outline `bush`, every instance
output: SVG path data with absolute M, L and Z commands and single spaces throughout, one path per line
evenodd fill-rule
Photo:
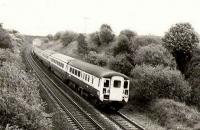
M 167 127 L 167 129 L 178 129 L 182 130 L 191 129 L 200 129 L 200 113 L 196 110 L 192 108 L 187 106 L 183 103 L 182 103 L 167 99 L 158 99 L 160 100 L 156 100 L 151 106 L 151 114 L 155 120 L 156 120 L 163 126 Z
M 107 65 L 108 59 L 107 60 L 106 56 L 99 54 L 95 53 L 97 52 L 90 51 L 88 55 L 85 55 L 84 60 L 87 62 L 94 64 L 94 65 L 105 66 Z
M 0 128 L 13 129 L 46 129 L 48 130 L 52 128 L 52 122 L 50 118 L 49 119 L 50 115 L 46 113 L 45 112 L 44 102 L 41 100 L 38 88 L 39 88 L 39 83 L 32 74 L 24 72 L 26 71 L 24 63 L 23 65 L 22 59 L 20 55 L 20 47 L 23 47 L 20 43 L 21 46 L 16 47 L 18 46 L 15 45 L 13 51 L 12 51 L 8 49 L 0 49 L 0 60 L 1 64 L 0 69 L 0 121 Z M 13 42 L 18 42 L 16 41 L 12 39 Z
M 37 81 L 33 78 L 26 75 L 25 71 L 17 69 L 15 64 L 11 63 L 6 63 L 0 69 L 0 77 L 1 77 L 0 81 L 1 85 L 0 92 L 0 118 L 1 122 L 0 124 L 5 127 L 7 124 L 16 125 L 24 129 L 39 129 L 37 128 L 50 129 L 51 127 L 51 120 L 46 117 L 50 116 L 43 111 L 45 111 L 43 105 L 43 104 L 39 98 L 38 99 L 39 95 L 38 85 Z
M 157 98 L 168 98 L 173 99 L 179 101 L 188 101 L 188 100 L 190 96 L 191 88 L 188 83 L 184 79 L 180 72 L 180 71 L 170 69 L 169 67 L 157 66 L 153 67 L 149 65 L 144 65 L 140 66 L 136 66 L 131 72 L 131 76 L 133 85 L 133 88 L 130 93 L 132 96 L 132 98 L 134 98 L 140 101 L 145 101 L 147 102 Z
M 174 25 L 173 25 L 165 35 L 162 40 L 164 41 L 164 46 L 173 54 L 176 59 L 178 67 L 181 71 L 181 72 L 185 73 L 185 71 L 187 67 L 188 62 L 191 58 L 191 52 L 195 47 L 196 49 L 197 44 L 199 41 L 199 40 L 198 36 L 192 27 L 189 23 L 179 23 Z
M 66 31 L 61 35 L 61 39 L 60 37 L 62 43 L 63 43 L 64 46 L 66 46 L 70 43 L 76 40 L 78 35 L 76 33 L 68 31 Z
M 0 28 L 0 48 L 8 48 L 12 49 L 13 47 L 11 40 L 11 38 L 8 32 L 2 28 Z
M 155 66 L 158 65 L 169 66 L 173 68 L 177 67 L 176 66 L 176 63 L 174 58 L 168 51 L 168 50 L 161 45 L 149 44 L 151 45 L 149 45 L 139 48 L 140 49 L 136 51 L 135 59 L 134 60 L 135 64 L 141 65 L 142 64 L 147 64 Z
M 118 72 L 120 72 L 124 74 L 129 76 L 131 71 L 133 67 L 133 66 L 128 60 L 126 56 L 127 55 L 122 54 L 120 55 L 118 55 L 115 57 L 110 58 L 109 64 L 109 68 Z

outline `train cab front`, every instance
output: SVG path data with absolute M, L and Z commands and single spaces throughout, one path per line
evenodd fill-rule
M 129 80 L 119 76 L 114 76 L 110 78 L 103 78 L 102 81 L 103 79 L 102 92 L 102 96 L 100 98 L 104 101 L 102 102 L 107 103 L 114 106 L 123 106 L 128 102 L 129 94 Z

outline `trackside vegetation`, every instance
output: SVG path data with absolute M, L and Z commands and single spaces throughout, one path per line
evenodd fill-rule
M 41 99 L 39 91 L 39 82 L 31 72 L 27 72 L 25 64 L 23 62 L 21 55 L 22 48 L 24 45 L 24 37 L 18 32 L 14 30 L 6 30 L 1 27 L 0 30 L 0 129 L 13 130 L 13 129 L 18 130 L 26 129 L 33 130 L 51 130 L 52 126 L 51 115 L 45 112 L 45 103 Z

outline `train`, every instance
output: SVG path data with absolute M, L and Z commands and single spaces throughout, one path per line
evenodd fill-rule
M 90 100 L 94 100 L 96 104 L 97 104 L 104 107 L 111 107 L 115 109 L 115 110 L 119 110 L 121 108 L 128 102 L 129 96 L 129 86 L 130 82 L 129 78 L 125 75 L 121 73 L 105 68 L 85 62 L 75 58 L 50 50 L 42 50 L 37 47 L 32 47 L 32 54 L 38 59 L 51 71 L 63 81 L 73 88 L 74 90 L 78 91 L 81 95 L 83 94 L 88 96 Z

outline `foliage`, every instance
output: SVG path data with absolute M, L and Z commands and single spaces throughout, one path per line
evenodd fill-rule
M 118 55 L 116 57 L 112 57 L 109 62 L 109 68 L 116 71 L 120 72 L 126 75 L 130 75 L 131 69 L 132 71 L 133 66 L 128 60 L 126 55 L 125 54 L 122 54 Z
M 168 98 L 173 99 L 179 101 L 188 101 L 188 100 L 190 96 L 191 88 L 188 83 L 184 79 L 180 72 L 181 71 L 169 69 L 169 67 L 157 66 L 154 67 L 149 65 L 144 65 L 140 66 L 137 66 L 132 70 L 131 75 L 133 85 L 132 94 L 132 98 L 135 98 L 139 100 L 146 101 L 150 101 L 157 98 Z
M 64 46 L 66 46 L 70 43 L 76 40 L 78 35 L 75 33 L 70 31 L 66 31 L 61 35 L 61 39 L 60 37 L 62 43 L 63 43 Z
M 119 36 L 122 35 L 128 36 L 127 37 L 129 41 L 136 36 L 137 36 L 137 33 L 132 31 L 133 30 L 126 29 L 121 31 Z
M 0 28 L 0 48 L 11 48 L 9 49 L 13 48 L 13 47 L 9 33 L 4 29 L 2 28 Z
M 115 56 L 119 54 L 130 53 L 131 51 L 130 45 L 131 47 L 130 43 L 131 44 L 127 36 L 125 35 L 119 35 L 117 39 L 117 44 L 113 49 L 113 55 Z
M 52 34 L 48 34 L 47 37 L 49 41 L 52 41 L 53 39 L 53 35 Z
M 39 87 L 39 83 L 31 73 L 26 73 L 25 65 L 23 64 L 20 51 L 24 44 L 19 41 L 22 37 L 17 33 L 10 32 L 11 40 L 13 46 L 13 50 L 7 49 L 0 49 L 0 105 L 0 128 L 11 129 L 45 129 L 51 129 L 52 125 L 52 120 L 48 117 L 52 117 L 49 114 L 45 113 L 44 102 L 41 100 L 38 88 Z
M 190 62 L 189 63 L 188 69 L 186 75 L 187 79 L 189 82 L 192 88 L 191 97 L 191 103 L 195 105 L 200 109 L 200 79 L 199 81 L 200 73 L 200 48 L 197 48 L 192 51 L 192 58 Z
M 101 25 L 99 34 L 99 38 L 101 42 L 102 43 L 106 43 L 107 44 L 113 41 L 114 37 L 114 35 L 110 26 L 106 24 L 102 24 L 104 25 Z
M 149 35 L 145 35 L 143 36 L 135 36 L 135 37 L 132 42 L 134 42 L 132 44 L 132 48 L 134 51 L 138 49 L 139 47 L 146 46 L 150 44 L 162 44 L 162 41 L 160 37 L 158 36 Z
M 173 56 L 169 53 L 167 49 L 165 48 L 160 44 L 156 45 L 155 44 L 151 44 L 140 48 L 136 51 L 135 59 L 134 60 L 135 64 L 141 65 L 142 64 L 147 64 L 155 66 L 158 65 L 169 66 L 173 68 L 177 67 L 176 66 L 176 63 Z
M 95 32 L 90 34 L 90 38 L 91 42 L 98 46 L 102 45 L 101 44 L 101 42 L 99 36 L 99 32 Z
M 62 35 L 64 32 L 57 32 L 53 37 L 53 38 L 55 41 L 60 39 Z
M 108 59 L 103 55 L 95 53 L 97 52 L 91 51 L 90 51 L 88 55 L 85 55 L 84 60 L 87 62 L 97 65 L 102 66 L 106 66 L 108 61 Z
M 77 37 L 78 47 L 78 51 L 79 53 L 84 55 L 88 53 L 88 49 L 87 45 L 86 38 L 83 34 L 79 34 L 78 39 Z
M 183 103 L 178 102 L 168 99 L 159 99 L 152 103 L 151 108 L 150 106 L 151 112 L 151 114 L 153 118 L 158 121 L 160 125 L 164 126 L 168 129 L 182 129 L 186 130 L 193 129 L 200 129 L 200 113 L 195 109 L 188 106 Z
M 196 48 L 197 44 L 199 41 L 199 39 L 196 33 L 192 27 L 189 23 L 178 23 L 174 25 L 173 25 L 165 35 L 162 40 L 164 41 L 164 46 L 175 56 L 178 66 L 179 69 L 184 73 L 187 66 L 187 64 L 191 57 L 191 53 L 192 49 Z

